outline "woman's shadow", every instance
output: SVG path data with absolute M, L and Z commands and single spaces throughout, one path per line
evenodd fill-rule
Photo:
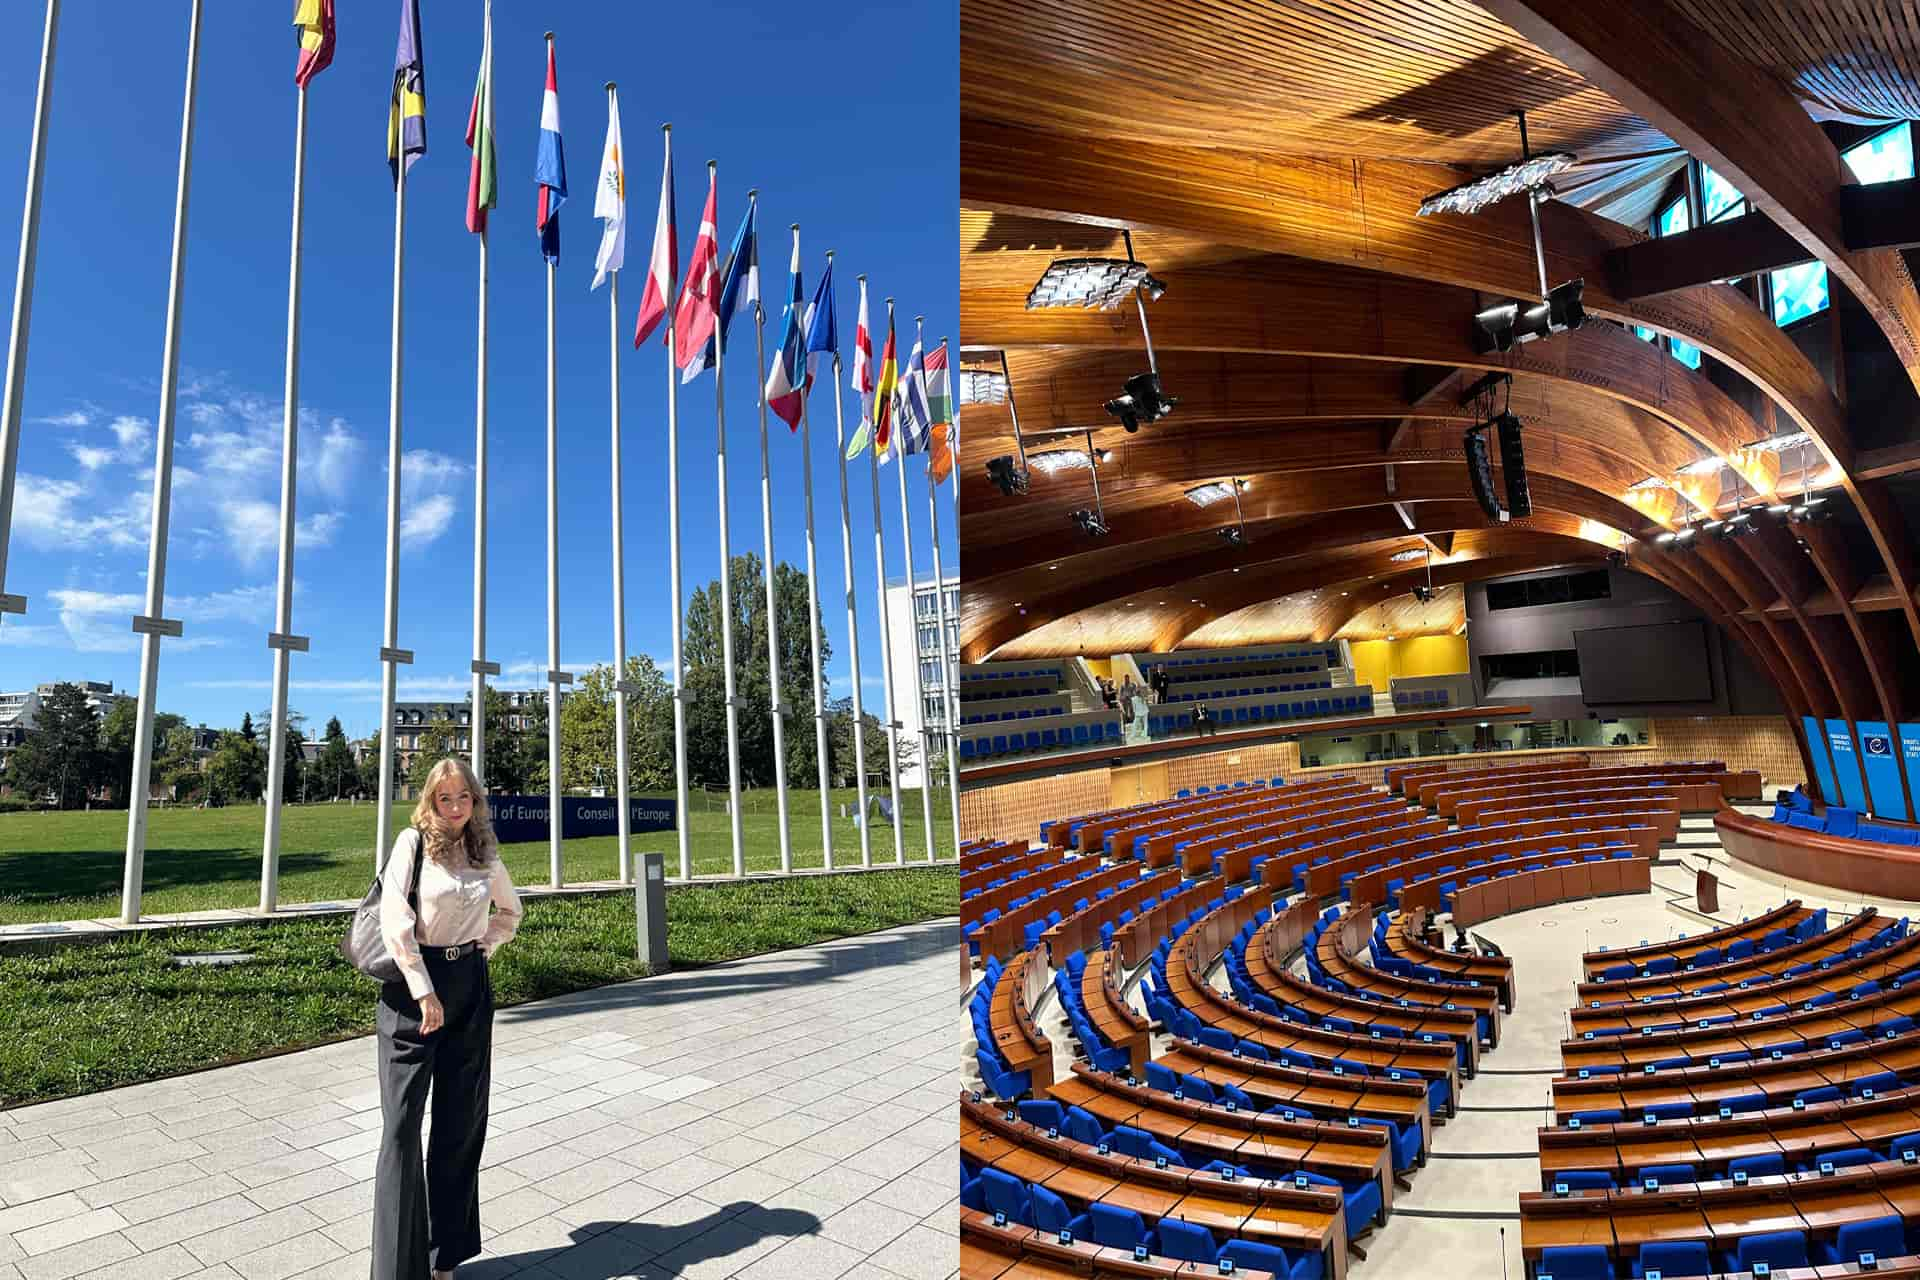
M 769 1208 L 746 1201 L 736 1201 L 686 1223 L 653 1224 L 642 1221 L 596 1222 L 571 1229 L 572 1244 L 477 1259 L 458 1268 L 459 1280 L 498 1280 L 537 1267 L 572 1280 L 613 1280 L 630 1276 L 642 1280 L 668 1280 L 700 1263 L 744 1252 L 769 1238 L 784 1240 L 817 1232 L 822 1220 L 805 1210 Z M 740 1260 L 743 1268 L 769 1250 L 755 1250 Z

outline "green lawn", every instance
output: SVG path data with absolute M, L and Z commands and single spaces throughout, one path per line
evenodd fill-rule
M 0 924 L 118 916 L 127 820 L 125 811 L 0 813 Z M 219 908 L 257 908 L 265 810 L 256 804 L 216 809 L 156 809 L 149 812 L 142 912 L 147 915 Z M 376 811 L 374 805 L 287 805 L 282 816 L 279 901 L 286 904 L 362 897 L 371 880 Z M 778 824 L 774 792 L 757 790 L 743 798 L 743 841 L 748 871 L 779 870 Z M 730 819 L 707 809 L 714 801 L 695 795 L 690 831 L 694 875 L 731 873 Z M 568 883 L 614 879 L 618 870 L 617 836 L 569 840 L 562 845 L 563 875 Z M 794 866 L 804 869 L 823 865 L 818 791 L 789 793 Z M 517 884 L 546 884 L 549 877 L 548 845 L 543 841 L 505 846 L 502 853 Z M 905 854 L 909 863 L 926 860 L 920 794 L 906 790 L 902 796 Z M 834 865 L 857 865 L 860 860 L 858 831 L 849 817 L 834 820 Z M 633 850 L 663 852 L 669 876 L 679 874 L 676 835 L 669 831 L 633 835 Z M 934 791 L 936 850 L 943 861 L 955 858 L 947 791 Z M 871 831 L 874 864 L 893 862 L 892 828 L 877 823 Z M 394 830 L 405 827 L 412 802 L 395 806 Z M 855 799 L 851 789 L 831 792 L 836 808 Z
M 335 950 L 345 918 L 277 920 L 212 930 L 145 933 L 103 945 L 67 945 L 45 956 L 0 956 L 0 1107 L 84 1093 L 372 1032 L 378 986 L 345 965 Z M 851 875 L 675 886 L 667 892 L 669 950 L 675 966 L 695 966 L 954 914 L 957 906 L 957 869 L 941 868 Z M 646 975 L 636 958 L 633 901 L 624 892 L 531 900 L 517 937 L 491 962 L 497 999 L 502 1006 Z M 230 968 L 178 967 L 170 962 L 175 951 L 252 951 L 254 960 Z

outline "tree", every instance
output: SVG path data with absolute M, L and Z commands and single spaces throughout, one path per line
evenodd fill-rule
M 732 558 L 729 577 L 734 639 L 734 663 L 742 780 L 752 786 L 772 786 L 775 766 L 772 740 L 771 683 L 763 561 L 751 552 Z M 697 785 L 724 785 L 727 780 L 725 677 L 719 583 L 716 579 L 695 592 L 687 613 L 685 685 L 694 697 L 687 710 L 689 781 Z M 787 775 L 791 785 L 812 786 L 818 778 L 810 711 L 812 694 L 807 582 L 804 573 L 783 562 L 773 569 L 780 647 L 778 658 L 782 698 L 790 710 L 785 738 Z M 815 627 L 823 668 L 831 656 L 831 649 L 816 616 Z
M 221 732 L 206 768 L 209 797 L 216 803 L 228 803 L 236 800 L 251 801 L 258 799 L 265 789 L 267 760 L 258 743 L 237 732 Z
M 313 798 L 339 799 L 360 789 L 360 782 L 350 746 L 338 718 L 333 716 L 327 723 L 322 748 L 308 772 L 309 792 Z
M 507 694 L 488 686 L 486 694 L 484 727 L 485 743 L 486 786 L 490 790 L 516 795 L 546 790 L 545 697 L 539 696 L 536 708 L 515 708 Z M 513 718 L 517 716 L 527 716 L 537 722 L 537 731 L 514 728 Z
M 283 803 L 291 803 L 300 799 L 302 778 L 305 770 L 301 747 L 302 739 L 301 733 L 289 715 L 285 730 L 285 744 L 283 752 L 281 793 Z
M 829 727 L 830 773 L 838 786 L 855 786 L 852 705 L 849 697 L 834 700 L 829 707 Z M 889 765 L 885 727 L 878 718 L 863 707 L 862 723 L 862 742 L 865 748 L 865 771 L 869 777 L 887 778 Z M 902 773 L 916 756 L 918 746 L 905 736 L 901 736 L 898 752 Z
M 380 761 L 383 730 L 376 730 L 369 742 L 369 750 L 359 769 L 359 788 L 368 798 L 377 800 L 380 793 Z M 396 750 L 393 757 L 391 782 L 396 793 L 405 780 L 400 753 Z
M 256 733 L 252 718 L 250 713 L 243 713 L 243 718 L 238 735 L 249 743 L 256 743 Z
M 580 785 L 603 785 L 610 795 L 617 791 L 616 720 L 614 669 L 609 665 L 596 665 L 577 680 L 572 695 L 561 703 L 562 776 Z M 627 660 L 627 681 L 638 691 L 625 694 L 628 717 L 629 779 L 634 792 L 665 791 L 674 787 L 672 732 L 672 690 L 664 675 L 648 656 L 630 656 Z
M 182 721 L 168 731 L 157 754 L 154 770 L 155 778 L 167 786 L 173 800 L 179 802 L 190 797 L 202 787 L 204 778 L 196 755 L 193 730 Z
M 432 769 L 443 758 L 452 755 L 468 758 L 466 753 L 455 751 L 457 727 L 449 720 L 439 720 L 426 725 L 419 734 L 413 761 L 406 774 L 406 781 L 417 792 L 425 788 L 426 780 Z M 377 764 L 375 774 L 377 784 Z
M 75 808 L 84 803 L 92 788 L 105 777 L 105 760 L 100 746 L 99 717 L 86 700 L 85 692 L 71 683 L 54 684 L 42 700 L 33 726 L 13 753 L 8 768 L 8 785 L 31 797 L 53 793 L 58 809 Z

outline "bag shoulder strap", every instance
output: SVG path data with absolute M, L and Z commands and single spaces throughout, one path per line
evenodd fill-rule
M 409 829 L 414 835 L 414 864 L 409 883 L 407 901 L 418 917 L 418 887 L 421 868 L 424 858 L 424 837 L 417 827 L 413 827 Z

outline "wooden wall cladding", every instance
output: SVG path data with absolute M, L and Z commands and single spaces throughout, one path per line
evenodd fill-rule
M 1774 789 L 1805 784 L 1805 771 L 1794 731 L 1786 718 L 1778 716 L 1658 717 L 1649 721 L 1649 738 L 1659 760 L 1723 759 L 1731 771 L 1759 771 L 1769 797 Z

